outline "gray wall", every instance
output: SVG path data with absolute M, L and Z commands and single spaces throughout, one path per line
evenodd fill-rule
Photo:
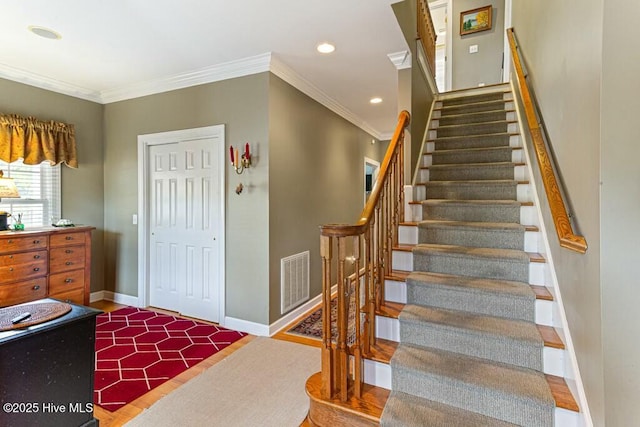
M 250 141 L 255 155 L 255 165 L 241 176 L 227 166 L 226 237 L 226 315 L 267 325 L 269 316 L 268 307 L 269 248 L 268 243 L 269 206 L 268 94 L 269 73 L 258 74 L 105 105 L 105 175 L 106 289 L 120 293 L 137 296 L 137 269 L 138 259 L 137 226 L 132 225 L 132 214 L 137 213 L 137 135 L 221 124 L 225 124 L 226 144 L 240 145 Z M 234 190 L 241 181 L 246 188 L 240 196 Z
M 504 48 L 504 0 L 454 0 L 453 5 L 453 11 L 450 17 L 453 26 L 452 43 L 452 61 L 450 65 L 452 69 L 452 90 L 477 87 L 481 83 L 488 85 L 502 82 L 502 60 Z M 492 29 L 462 36 L 460 36 L 460 13 L 466 11 L 489 5 L 493 5 Z M 469 53 L 470 45 L 478 45 L 478 53 Z
M 364 206 L 364 156 L 381 162 L 386 144 L 378 142 L 371 144 L 373 137 L 291 86 L 276 76 L 271 74 L 269 88 L 269 206 L 270 323 L 281 317 L 280 294 L 280 258 L 310 250 L 310 298 L 321 293 L 321 260 L 319 251 L 320 239 L 319 226 L 328 223 L 355 223 Z
M 640 321 L 638 306 L 640 299 L 640 262 L 638 262 L 640 234 L 638 223 L 640 219 L 640 145 L 638 141 L 636 125 L 640 116 L 640 60 L 637 49 L 629 46 L 637 46 L 640 39 L 640 27 L 636 21 L 640 13 L 640 3 L 620 0 L 607 0 L 604 9 L 604 25 L 602 51 L 601 133 L 600 150 L 600 206 L 601 262 L 600 281 L 602 300 L 602 341 L 604 352 L 605 421 L 607 426 L 627 426 L 638 422 L 640 418 Z
M 578 231 L 586 237 L 589 247 L 585 256 L 559 248 L 548 209 L 545 209 L 545 219 L 550 235 L 551 248 L 567 317 L 594 425 L 622 426 L 640 418 L 640 407 L 636 404 L 640 390 L 638 333 L 640 328 L 637 316 L 632 315 L 630 304 L 638 299 L 638 265 L 631 235 L 638 232 L 631 220 L 636 218 L 640 202 L 633 194 L 638 192 L 637 144 L 632 141 L 629 127 L 638 111 L 637 100 L 625 97 L 625 93 L 637 93 L 637 60 L 634 69 L 626 61 L 628 40 L 638 40 L 638 29 L 632 30 L 632 17 L 637 15 L 638 5 L 633 6 L 636 13 L 629 13 L 630 3 L 620 8 L 620 15 L 603 25 L 603 0 L 541 1 L 515 0 L 513 6 L 513 24 L 526 61 L 550 137 L 553 151 L 575 215 Z M 616 117 L 622 110 L 628 113 L 628 122 Z M 635 31 L 634 37 L 624 38 L 624 31 Z M 628 16 L 627 25 L 617 19 Z
M 75 129 L 79 167 L 75 170 L 63 165 L 61 171 L 62 201 L 62 217 L 71 219 L 77 224 L 83 224 L 97 227 L 92 234 L 92 258 L 91 291 L 102 290 L 104 273 L 103 260 L 103 200 L 103 109 L 102 105 L 11 81 L 0 78 L 0 112 L 7 114 L 17 114 L 23 116 L 33 116 L 41 120 L 52 120 L 75 124 Z

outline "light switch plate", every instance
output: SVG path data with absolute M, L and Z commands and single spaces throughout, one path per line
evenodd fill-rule
M 477 53 L 478 51 L 478 45 L 471 45 L 469 48 L 469 53 Z

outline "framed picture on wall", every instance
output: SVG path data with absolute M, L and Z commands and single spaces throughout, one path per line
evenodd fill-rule
M 460 36 L 492 29 L 492 5 L 485 6 L 460 13 Z

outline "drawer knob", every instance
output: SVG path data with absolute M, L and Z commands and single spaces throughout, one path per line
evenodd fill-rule
M 12 238 L 11 240 L 10 238 L 7 242 L 8 244 L 12 244 L 13 242 Z
M 73 279 L 69 278 L 67 278 L 66 280 L 65 278 L 65 283 L 69 283 L 73 282 Z
M 38 244 L 41 242 L 38 240 L 34 240 L 33 242 L 34 244 Z
M 65 253 L 69 254 L 73 252 L 73 251 L 68 249 L 64 251 L 66 252 Z
M 9 269 L 10 272 L 13 272 L 14 270 L 13 266 L 12 268 L 11 266 Z
M 72 236 L 68 236 L 67 235 L 66 240 L 70 241 L 68 240 L 73 240 L 73 237 Z
M 40 286 L 39 285 L 35 285 L 31 288 L 35 291 L 36 291 L 40 289 Z
M 9 258 L 12 259 L 13 259 L 13 255 L 10 255 Z
M 33 271 L 37 271 L 36 272 L 40 270 L 40 268 L 39 267 L 35 267 L 34 269 L 33 267 Z
M 68 261 L 64 264 L 68 266 L 73 264 L 71 263 L 73 262 Z
M 34 259 L 40 259 L 40 255 L 34 255 Z

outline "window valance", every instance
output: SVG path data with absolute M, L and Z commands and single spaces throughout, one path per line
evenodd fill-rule
M 8 115 L 0 114 L 0 159 L 10 163 L 22 158 L 25 165 L 37 165 L 47 160 L 52 166 L 62 163 L 74 168 L 78 167 L 77 160 L 74 125 L 52 121 L 41 121 L 31 117 L 23 117 L 16 115 Z

